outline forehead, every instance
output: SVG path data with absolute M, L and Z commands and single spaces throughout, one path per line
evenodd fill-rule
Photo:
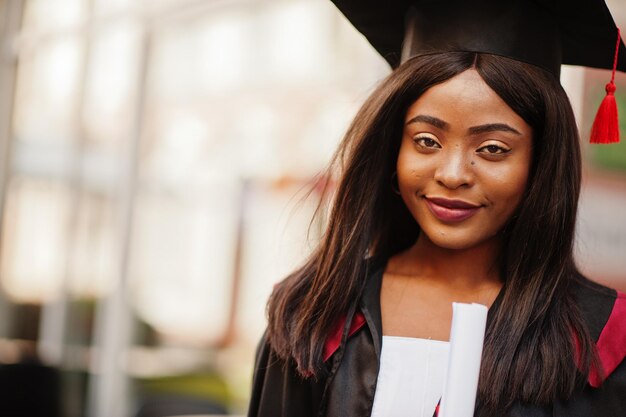
M 479 125 L 489 123 L 504 122 L 531 129 L 520 116 L 516 114 L 496 92 L 490 88 L 480 76 L 476 70 L 470 69 L 442 83 L 431 87 L 414 102 L 410 105 L 405 118 L 405 122 L 420 114 L 436 117 L 445 121 L 453 126 Z

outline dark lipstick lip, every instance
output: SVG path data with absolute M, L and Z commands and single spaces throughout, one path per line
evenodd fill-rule
M 424 196 L 427 200 L 439 206 L 444 207 L 450 209 L 477 209 L 482 206 L 473 204 L 460 200 L 454 200 L 437 197 L 430 197 Z
M 451 208 L 440 205 L 428 199 L 425 199 L 427 205 L 431 213 L 439 220 L 445 223 L 454 223 L 461 222 L 468 219 L 472 217 L 479 211 L 480 207 L 464 208 Z

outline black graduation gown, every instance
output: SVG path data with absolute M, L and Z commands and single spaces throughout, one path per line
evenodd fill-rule
M 380 308 L 380 292 L 383 270 L 383 265 L 372 266 L 364 292 L 349 329 L 345 324 L 346 320 L 338 324 L 336 331 L 326 342 L 324 353 L 327 376 L 304 379 L 296 375 L 294 363 L 279 359 L 263 337 L 257 351 L 248 417 L 366 417 L 371 415 L 377 379 L 382 340 L 382 328 Z M 581 276 L 576 278 L 574 287 L 584 319 L 597 345 L 600 358 L 607 375 L 605 381 L 599 381 L 592 375 L 587 385 L 568 400 L 543 407 L 517 403 L 508 413 L 507 417 L 626 417 L 626 310 L 626 295 L 592 282 Z

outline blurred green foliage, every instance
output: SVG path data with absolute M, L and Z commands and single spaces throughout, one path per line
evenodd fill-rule
M 192 397 L 209 400 L 228 408 L 232 405 L 232 396 L 229 388 L 226 382 L 219 374 L 208 371 L 179 375 L 172 375 L 157 377 L 136 379 L 136 382 L 144 396 L 149 395 L 176 395 Z

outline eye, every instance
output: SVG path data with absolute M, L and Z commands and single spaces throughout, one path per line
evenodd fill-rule
M 493 144 L 490 144 L 477 149 L 477 152 L 485 154 L 492 155 L 504 154 L 510 152 L 510 149 L 497 145 Z
M 434 139 L 430 137 L 424 136 L 419 136 L 413 139 L 414 143 L 423 148 L 432 149 L 441 148 L 441 145 Z

